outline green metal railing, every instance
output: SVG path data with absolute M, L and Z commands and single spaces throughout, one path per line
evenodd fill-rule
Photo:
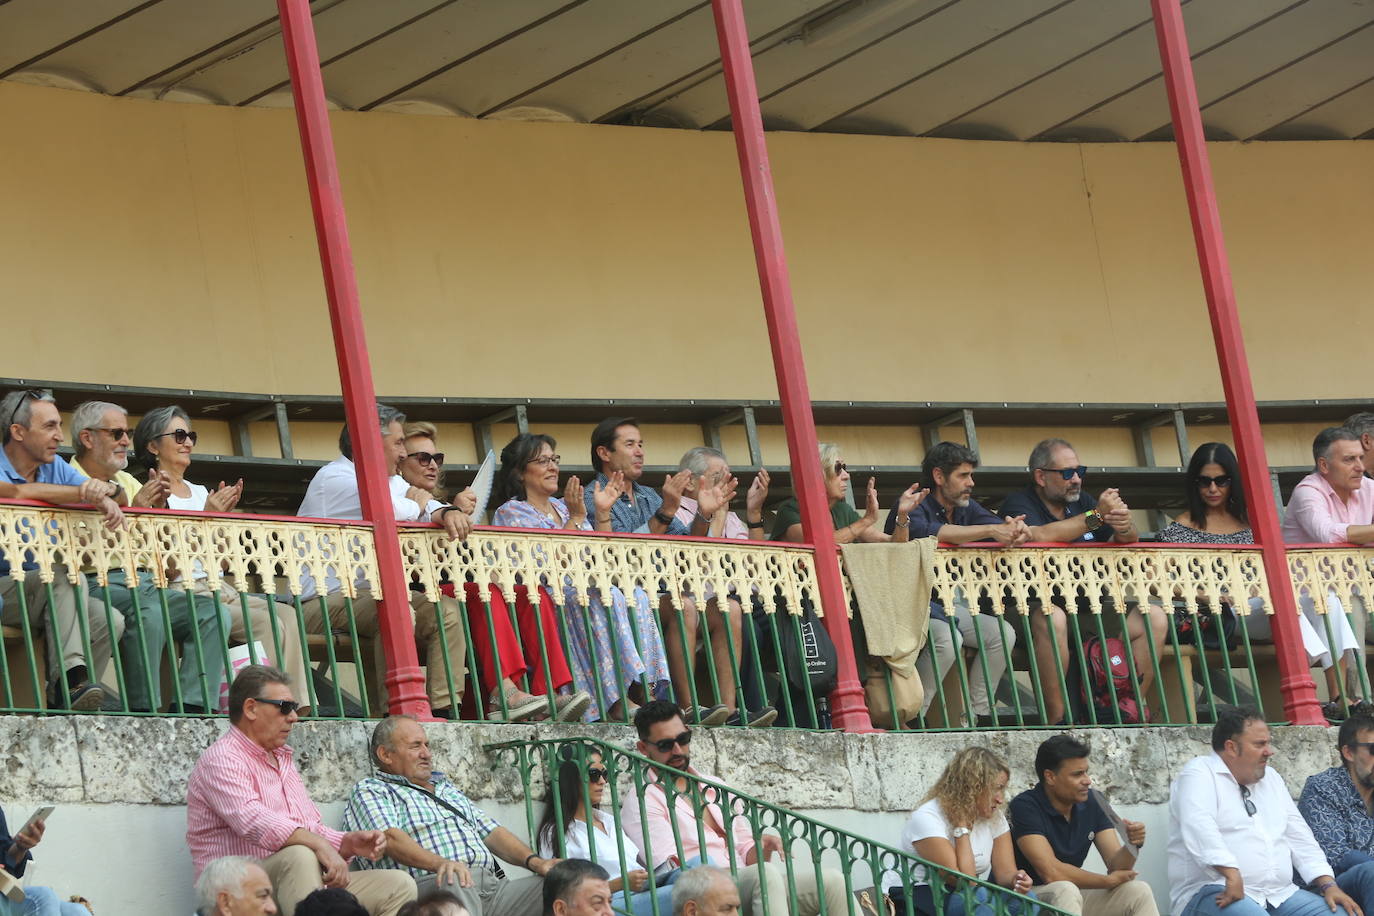
M 757 854 L 767 835 L 775 838 L 781 853 L 768 867 L 784 880 L 786 900 L 769 899 L 769 881 L 746 878 L 743 886 L 757 889 L 765 913 L 800 913 L 799 894 L 815 892 L 820 913 L 839 916 L 825 901 L 843 896 L 845 913 L 861 914 L 857 894 L 881 895 L 884 882 L 902 890 L 902 913 L 914 914 L 913 890 L 932 875 L 930 887 L 935 913 L 943 913 L 951 896 L 962 897 L 966 913 L 984 916 L 1014 916 L 1038 911 L 1045 916 L 1058 916 L 1062 911 L 993 883 L 949 869 L 903 850 L 753 797 L 718 781 L 674 769 L 609 743 L 587 737 L 506 742 L 487 745 L 498 773 L 514 773 L 513 791 L 524 799 L 530 846 L 562 857 L 566 852 L 565 792 L 577 793 L 569 807 L 576 817 L 576 804 L 593 796 L 587 773 L 592 764 L 607 770 L 602 807 L 607 831 L 587 830 L 589 858 L 609 864 L 608 871 L 622 876 L 638 868 L 654 874 L 654 862 L 694 863 L 707 846 L 708 820 L 698 816 L 691 831 L 684 832 L 676 817 L 667 818 L 672 837 L 670 849 L 655 848 L 649 825 L 649 794 L 662 791 L 663 801 L 654 808 L 674 812 L 684 800 L 697 813 L 712 804 L 719 813 L 723 833 Z M 617 912 L 628 912 L 632 902 L 656 915 L 667 912 L 652 880 L 640 900 L 617 899 Z M 728 870 L 737 880 L 756 865 L 741 858 L 734 842 L 726 842 L 726 860 L 708 862 Z M 546 808 L 553 830 L 540 836 Z M 639 858 L 618 839 L 623 834 L 636 846 Z

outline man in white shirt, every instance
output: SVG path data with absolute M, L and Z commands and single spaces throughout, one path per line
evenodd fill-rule
M 1213 754 L 1194 758 L 1185 765 L 1171 786 L 1168 867 L 1172 890 L 1171 913 L 1184 916 L 1262 916 L 1325 916 L 1338 911 L 1344 916 L 1363 916 L 1358 905 L 1337 886 L 1325 857 L 1295 805 L 1281 775 L 1267 767 L 1273 752 L 1269 727 L 1256 709 L 1221 707 L 1212 734 Z M 1292 883 L 1294 871 L 1317 892 L 1308 891 Z
M 416 591 L 409 596 L 414 613 L 415 636 L 421 662 L 426 665 L 428 697 L 435 716 L 455 719 L 464 689 L 466 646 L 460 604 L 452 598 L 441 597 L 442 632 L 436 621 L 436 606 Z M 396 470 L 405 457 L 404 414 L 380 403 L 377 408 L 384 453 L 391 475 L 388 481 L 395 518 L 399 521 L 429 521 L 442 525 L 450 539 L 464 539 L 471 531 L 471 519 L 461 510 L 433 499 L 428 492 L 409 486 Z M 348 426 L 340 433 L 341 456 L 319 470 L 311 481 L 297 514 L 307 518 L 362 519 L 363 515 Z M 359 594 L 351 603 L 358 635 L 374 642 L 374 684 L 380 692 L 385 707 L 385 663 L 378 634 L 376 603 L 365 580 L 358 583 Z M 341 592 L 339 581 L 331 568 L 326 575 L 326 603 L 331 627 L 348 630 L 348 602 Z M 322 634 L 325 630 L 313 578 L 303 583 L 303 607 L 307 629 Z

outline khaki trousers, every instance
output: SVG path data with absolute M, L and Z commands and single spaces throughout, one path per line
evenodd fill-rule
M 1058 881 L 1031 888 L 1041 902 L 1080 916 L 1158 916 L 1158 909 L 1151 889 L 1145 881 L 1137 878 L 1110 889 L 1081 889 L 1069 881 Z
M 771 862 L 739 867 L 737 874 L 737 885 L 744 911 L 755 916 L 817 916 L 821 911 L 820 900 L 824 898 L 827 912 L 831 914 L 845 914 L 849 912 L 849 896 L 846 890 L 844 877 L 839 871 L 831 868 L 822 868 L 820 877 L 823 887 L 818 887 L 816 869 L 810 862 L 795 858 L 791 861 L 797 904 L 796 911 L 790 910 L 786 865 L 781 862 Z M 761 881 L 766 889 L 767 901 L 766 909 L 760 887 Z
M 466 641 L 463 628 L 462 606 L 452 598 L 442 597 L 439 605 L 443 614 L 443 639 L 436 621 L 436 605 L 417 592 L 410 592 L 410 603 L 415 612 L 414 631 L 420 663 L 426 667 L 428 698 L 433 709 L 453 709 L 455 713 L 462 699 L 466 669 Z M 365 588 L 352 601 L 354 621 L 359 638 L 373 641 L 373 685 L 381 700 L 381 708 L 385 710 L 387 701 L 385 683 L 386 666 L 381 640 L 378 636 L 377 604 Z M 347 598 L 337 593 L 330 593 L 326 602 L 332 628 L 348 632 Z M 307 631 L 325 633 L 320 613 L 319 602 L 317 598 L 302 602 Z M 449 688 L 448 669 L 445 665 L 445 654 L 452 672 L 453 690 Z
M 511 880 L 499 878 L 490 870 L 473 868 L 472 872 L 473 886 L 465 888 L 457 884 L 439 886 L 433 873 L 416 881 L 420 896 L 437 889 L 447 891 L 459 897 L 470 916 L 542 916 L 544 878 L 535 876 Z M 666 911 L 660 916 L 670 916 Z
M 103 601 L 87 595 L 84 576 L 76 587 L 68 580 L 66 566 L 54 566 L 51 586 L 52 608 L 48 607 L 49 590 L 41 580 L 39 570 L 20 571 L 22 578 L 11 576 L 0 577 L 0 598 L 3 602 L 2 618 L 5 625 L 19 627 L 22 621 L 19 593 L 22 589 L 29 622 L 36 632 L 46 630 L 48 681 L 55 682 L 58 674 L 81 665 L 87 666 L 89 681 L 97 681 L 111 657 L 112 647 L 123 636 L 124 622 L 122 614 L 113 610 L 108 616 Z M 82 606 L 78 604 L 78 587 L 91 644 L 92 658 L 86 659 L 81 623 Z
M 278 910 L 284 914 L 295 913 L 298 902 L 314 890 L 323 887 L 321 866 L 315 854 L 306 846 L 293 845 L 285 847 L 260 863 L 271 881 Z M 394 916 L 403 905 L 416 899 L 417 892 L 415 882 L 406 871 L 392 869 L 372 869 L 360 871 L 350 871 L 346 889 L 355 896 L 371 916 Z

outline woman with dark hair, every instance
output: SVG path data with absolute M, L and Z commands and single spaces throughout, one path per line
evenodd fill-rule
M 609 873 L 613 907 L 618 911 L 628 910 L 639 916 L 652 916 L 655 896 L 660 916 L 671 914 L 672 883 L 681 871 L 675 869 L 649 886 L 649 875 L 638 847 L 601 808 L 606 796 L 609 775 L 600 753 L 590 749 L 581 752 L 567 746 L 560 749 L 561 762 L 557 774 L 557 794 L 551 784 L 543 816 L 535 834 L 540 857 L 577 858 L 596 862 Z M 694 861 L 683 865 L 700 864 Z
M 542 594 L 538 596 L 539 621 L 526 585 L 515 586 L 515 617 L 519 635 L 512 625 L 507 601 L 498 585 L 487 582 L 487 599 L 484 604 L 482 585 L 476 582 L 464 582 L 464 597 L 472 637 L 470 644 L 476 658 L 482 696 L 487 697 L 487 717 L 511 722 L 548 718 L 550 685 L 554 692 L 552 711 L 559 720 L 570 721 L 580 718 L 591 701 L 587 692 L 567 690 L 573 679 L 567 665 L 552 601 Z M 399 473 L 410 486 L 411 497 L 425 505 L 437 496 L 442 483 L 443 453 L 438 451 L 437 430 L 432 424 L 414 422 L 404 426 L 406 456 L 399 465 Z M 475 495 L 466 489 L 452 503 L 468 514 L 475 508 Z M 548 659 L 547 677 L 539 642 L 541 629 Z M 532 693 L 520 689 L 516 683 L 527 676 Z
M 1229 445 L 1210 441 L 1198 447 L 1191 458 L 1187 471 L 1185 493 L 1188 509 L 1158 533 L 1159 540 L 1168 543 L 1237 545 L 1254 543 L 1245 503 L 1237 458 Z M 1331 654 L 1314 609 L 1304 608 L 1298 619 L 1303 642 L 1310 664 L 1320 663 L 1325 670 L 1331 698 L 1338 697 L 1337 672 L 1331 661 Z M 1272 641 L 1271 625 L 1261 598 L 1249 599 L 1250 612 L 1242 617 L 1247 632 L 1252 639 Z M 1347 666 L 1347 652 L 1359 646 L 1344 612 L 1330 614 L 1340 653 L 1341 670 Z M 1323 710 L 1329 715 L 1339 714 L 1339 704 L 1333 700 L 1324 705 Z M 1232 604 L 1229 597 L 1222 602 Z
M 231 623 L 226 635 L 230 645 L 245 644 L 251 627 L 253 641 L 261 643 L 269 657 L 253 661 L 272 664 L 288 674 L 308 708 L 309 675 L 303 655 L 299 625 L 293 607 L 254 594 L 242 594 L 222 579 L 216 589 L 209 586 L 207 572 L 198 560 L 192 570 L 167 570 L 172 586 L 166 590 L 169 602 L 194 601 L 197 620 L 216 613 L 216 600 L 219 613 Z M 185 479 L 198 438 L 186 411 L 178 406 L 155 408 L 142 417 L 133 434 L 134 457 L 150 470 L 156 469 L 166 477 L 170 488 L 166 507 L 176 511 L 229 513 L 235 508 L 243 492 L 243 480 L 227 487 L 224 481 L 213 491 Z M 187 712 L 212 712 L 196 678 L 188 680 L 183 671 L 182 693 Z M 202 646 L 208 671 L 211 667 L 210 656 L 223 661 L 222 645 Z M 191 587 L 186 589 L 184 579 L 188 571 L 192 579 Z M 218 690 L 218 674 L 209 689 Z
M 669 678 L 666 654 L 656 618 L 641 590 L 633 603 L 633 618 L 625 594 L 617 587 L 611 586 L 609 608 L 602 597 L 602 589 L 589 587 L 585 614 L 582 600 L 566 576 L 560 586 L 550 582 L 547 575 L 541 577 L 541 594 L 561 586 L 569 645 L 573 658 L 573 675 L 578 687 L 589 691 L 593 697 L 587 720 L 606 719 L 628 722 L 637 708 L 627 696 L 629 686 L 642 683 L 649 695 L 666 688 Z M 548 435 L 523 433 L 504 447 L 495 486 L 498 505 L 492 523 L 497 526 L 558 530 L 592 530 L 581 484 L 575 476 L 568 479 L 562 499 L 557 497 L 561 456 L 555 454 L 556 441 Z M 597 530 L 611 530 L 611 509 L 625 487 L 622 473 L 614 472 L 604 485 L 595 484 L 593 498 Z M 541 552 L 537 559 L 548 562 Z

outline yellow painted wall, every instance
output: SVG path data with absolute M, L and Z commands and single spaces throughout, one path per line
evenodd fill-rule
M 775 396 L 731 139 L 719 133 L 337 112 L 334 122 L 378 389 L 385 394 L 755 398 Z M 1172 146 L 1027 144 L 774 133 L 770 140 L 813 396 L 819 399 L 1206 400 L 1220 395 Z M 292 112 L 128 100 L 0 82 L 1 168 L 0 272 L 6 279 L 6 375 L 290 393 L 338 390 Z M 1374 146 L 1364 142 L 1220 144 L 1212 152 L 1259 397 L 1353 397 L 1369 393 L 1363 374 L 1373 310 L 1368 253 L 1374 245 Z

